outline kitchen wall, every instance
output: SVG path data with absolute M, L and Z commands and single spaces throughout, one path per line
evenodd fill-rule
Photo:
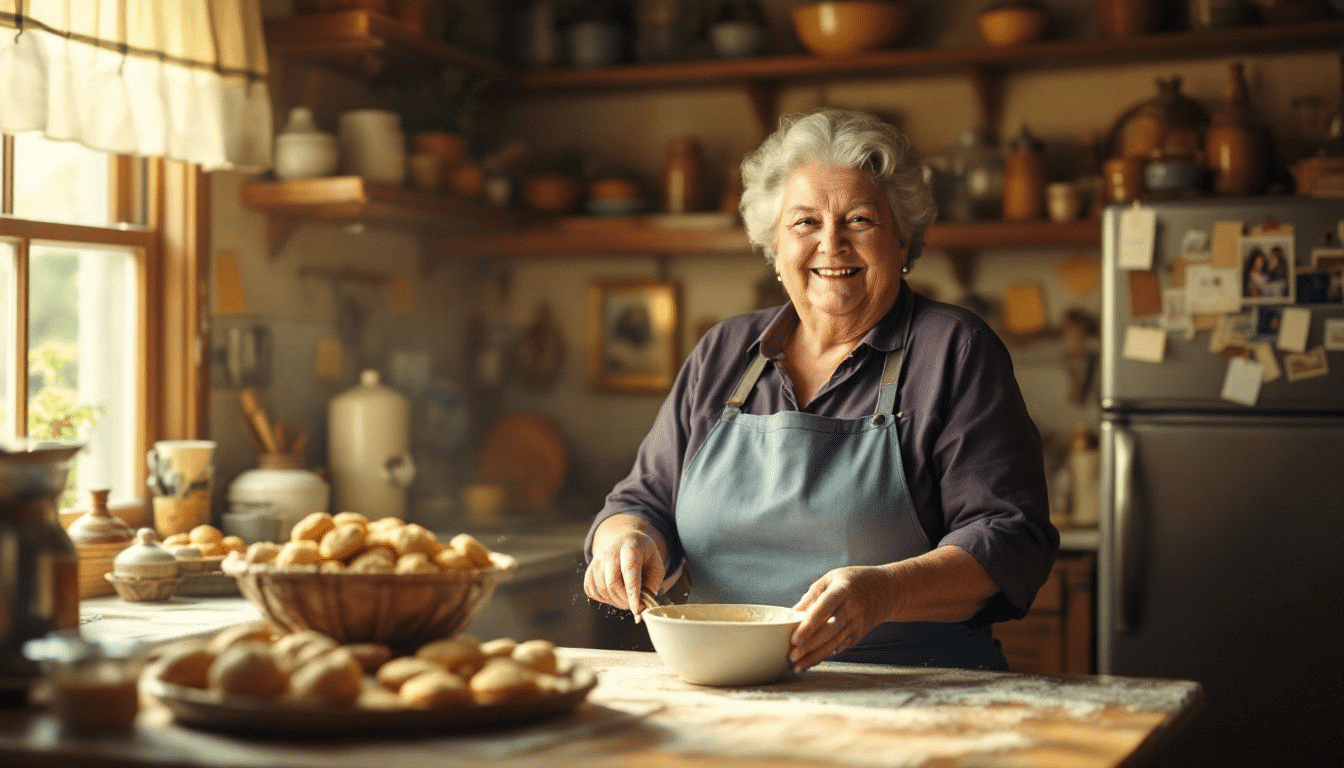
M 756 282 L 772 279 L 759 256 L 539 258 L 462 263 L 447 259 L 424 278 L 418 270 L 420 244 L 412 232 L 360 231 L 329 225 L 302 226 L 274 260 L 266 252 L 263 217 L 239 204 L 240 174 L 216 173 L 212 179 L 213 253 L 235 253 L 246 293 L 246 312 L 213 317 L 212 334 L 220 344 L 230 328 L 263 323 L 272 329 L 274 371 L 263 397 L 278 418 L 313 430 L 309 457 L 315 466 L 324 463 L 325 403 L 330 396 L 356 380 L 359 356 L 388 374 L 393 361 L 428 361 L 437 402 L 466 394 L 462 360 L 464 324 L 488 285 L 505 285 L 495 328 L 502 339 L 527 325 L 540 302 L 549 302 L 565 337 L 567 357 L 556 383 L 538 393 L 509 381 L 471 410 L 477 430 L 494 415 L 519 411 L 543 414 L 554 421 L 569 443 L 571 472 L 563 498 L 567 510 L 587 515 L 624 473 L 661 400 L 661 395 L 597 393 L 585 383 L 587 290 L 592 281 L 621 278 L 670 279 L 681 284 L 683 349 L 688 348 L 700 324 L 753 308 Z M 668 139 L 693 134 L 702 142 L 713 182 L 760 139 L 745 93 L 732 87 L 548 96 L 498 103 L 483 113 L 480 134 L 524 141 L 536 155 L 578 148 L 593 167 L 629 169 L 655 180 Z M 1155 94 L 1155 78 L 1180 74 L 1184 93 L 1211 107 L 1220 100 L 1232 58 L 1012 75 L 1007 82 L 1000 133 L 1012 134 L 1023 124 L 1054 147 L 1083 148 L 1105 132 L 1126 108 Z M 943 153 L 977 117 L 970 81 L 955 76 L 901 80 L 862 80 L 791 86 L 780 91 L 782 112 L 831 105 L 875 110 L 896 120 L 925 154 Z M 989 250 L 979 253 L 971 285 L 958 286 L 946 254 L 929 251 L 911 273 L 911 282 L 941 300 L 960 301 L 969 293 L 994 299 L 1015 282 L 1039 282 L 1053 326 L 1072 308 L 1097 313 L 1100 299 L 1095 285 L 1077 290 L 1060 278 L 1061 265 L 1080 255 L 1069 249 Z M 1246 59 L 1252 99 L 1283 142 L 1293 135 L 1292 98 L 1315 94 L 1336 110 L 1340 84 L 1335 54 L 1285 54 Z M 1054 445 L 1062 444 L 1075 423 L 1096 421 L 1095 389 L 1084 405 L 1068 403 L 1063 343 L 1055 336 L 1013 344 L 1018 376 L 1033 414 Z M 420 516 L 452 525 L 456 484 L 471 479 L 470 434 L 441 419 L 419 436 L 430 458 L 416 491 Z M 221 441 L 220 485 L 250 465 L 253 456 L 239 419 L 236 390 L 222 381 L 212 396 L 212 436 Z M 920 35 L 947 45 L 976 43 L 974 14 L 981 2 L 921 3 Z M 345 334 L 346 354 L 339 381 L 321 381 L 313 371 L 318 342 Z M 283 121 L 283 109 L 315 90 L 289 67 L 278 74 L 277 121 Z M 301 276 L 305 267 L 374 271 L 394 282 L 353 282 Z M 1063 28 L 1090 35 L 1090 2 L 1059 3 Z M 417 375 L 399 383 L 414 394 L 419 412 L 444 417 Z M 794 46 L 782 13 L 790 3 L 774 1 L 776 47 Z M 320 118 L 329 129 L 342 101 L 324 94 Z M 349 328 L 352 303 L 364 314 L 357 340 Z M 414 293 L 408 307 L 403 290 L 408 283 Z

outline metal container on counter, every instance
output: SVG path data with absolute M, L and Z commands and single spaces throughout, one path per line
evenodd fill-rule
M 24 656 L 24 642 L 61 629 L 78 629 L 79 619 L 79 559 L 74 545 L 59 523 L 59 497 L 65 488 L 70 459 L 82 448 L 77 444 L 26 442 L 0 443 L 0 707 L 26 706 L 31 685 L 42 675 L 38 665 Z

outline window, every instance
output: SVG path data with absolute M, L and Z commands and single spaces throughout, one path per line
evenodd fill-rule
M 199 248 L 184 233 L 199 233 L 193 169 L 156 160 L 114 156 L 31 134 L 4 136 L 0 148 L 0 332 L 0 438 L 69 439 L 85 444 L 74 462 L 62 509 L 83 507 L 90 488 L 110 488 L 110 504 L 121 508 L 142 504 L 145 448 L 158 437 L 189 437 L 204 429 L 202 392 L 180 385 L 201 380 L 195 344 L 203 324 L 196 311 Z

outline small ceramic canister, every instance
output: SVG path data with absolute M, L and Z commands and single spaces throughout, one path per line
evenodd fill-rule
M 1054 182 L 1047 185 L 1047 209 L 1051 220 L 1058 223 L 1068 222 L 1078 218 L 1081 212 L 1083 198 L 1081 191 L 1077 185 L 1071 182 Z
M 123 599 L 130 601 L 156 601 L 169 599 L 180 581 L 176 557 L 159 543 L 155 531 L 150 528 L 141 528 L 136 533 L 136 541 L 116 556 L 113 562 L 113 571 L 105 576 Z
M 74 520 L 67 528 L 67 532 L 79 555 L 79 589 L 81 598 L 112 594 L 114 589 L 104 576 L 112 570 L 115 557 L 134 541 L 135 534 L 133 529 L 121 519 L 111 514 L 108 508 L 109 489 L 98 489 L 89 491 L 91 507 L 89 511 Z

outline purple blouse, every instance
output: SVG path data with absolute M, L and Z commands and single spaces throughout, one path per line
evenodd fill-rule
M 933 546 L 955 545 L 975 557 L 1001 589 L 976 620 L 995 621 L 1023 616 L 1048 575 L 1058 551 L 1059 534 L 1050 522 L 1041 439 L 1022 398 L 1007 348 L 983 320 L 969 311 L 914 294 L 906 285 L 894 306 L 842 363 L 822 390 L 802 410 L 830 418 L 855 418 L 874 413 L 886 353 L 901 345 L 900 328 L 904 302 L 915 298 L 911 342 L 898 394 L 899 433 L 905 474 L 917 515 Z M 684 558 L 676 531 L 676 501 L 682 474 L 723 412 L 724 404 L 761 345 L 770 361 L 742 409 L 744 413 L 766 414 L 799 409 L 783 361 L 783 342 L 799 321 L 791 303 L 726 319 L 707 332 L 687 359 L 638 452 L 632 471 L 611 490 L 588 535 L 588 548 L 597 525 L 612 514 L 631 513 L 648 520 L 667 540 L 672 568 Z

